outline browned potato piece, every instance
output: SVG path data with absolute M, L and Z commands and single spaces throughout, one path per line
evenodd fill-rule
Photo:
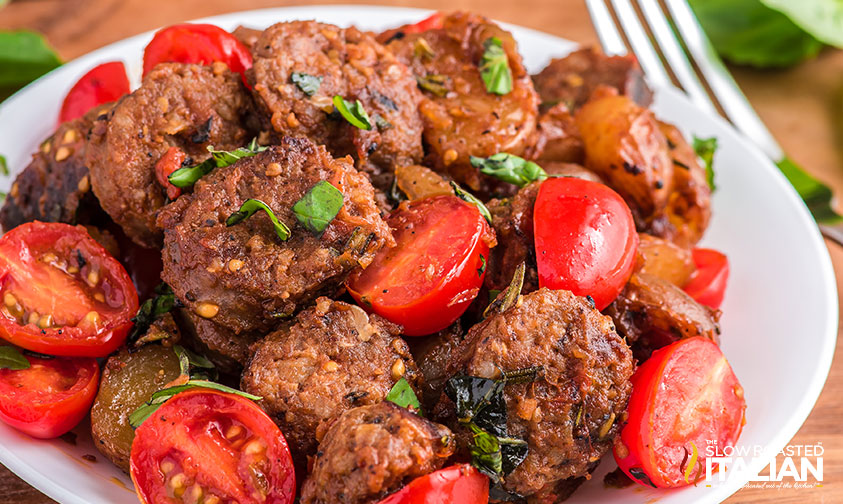
M 647 228 L 647 224 L 653 217 L 661 214 L 666 206 L 672 189 L 673 168 L 668 152 L 668 145 L 656 119 L 650 111 L 637 105 L 628 96 L 618 96 L 615 90 L 601 87 L 577 113 L 575 119 L 585 147 L 586 161 L 585 166 L 600 175 L 608 185 L 618 192 L 629 205 L 639 230 Z
M 713 310 L 696 302 L 681 289 L 667 281 L 652 275 L 634 273 L 620 295 L 604 312 L 613 319 L 618 333 L 626 338 L 639 362 L 643 362 L 655 350 L 681 339 L 697 336 L 703 336 L 719 344 L 720 329 L 718 321 L 720 314 L 719 310 Z
M 525 156 L 531 159 L 535 159 L 539 164 L 549 161 L 582 164 L 585 159 L 584 146 L 578 129 L 575 123 L 574 117 L 565 104 L 560 103 L 539 115 L 537 129 L 532 142 Z
M 149 399 L 151 395 L 179 376 L 180 372 L 178 358 L 172 348 L 166 347 L 159 344 L 148 344 L 130 354 L 125 348 L 109 358 L 104 368 L 98 393 L 91 411 L 92 436 L 99 451 L 125 472 L 129 473 L 129 459 L 132 442 L 134 438 L 134 431 L 128 422 L 128 417 L 132 412 Z
M 690 250 L 679 246 L 669 241 L 640 232 L 639 237 L 638 258 L 636 268 L 637 273 L 656 276 L 673 284 L 680 287 L 684 286 L 695 269 L 695 267 Z
M 408 165 L 406 166 L 397 166 L 395 169 L 396 184 L 407 196 L 411 200 L 421 199 L 427 197 L 445 194 L 453 194 L 453 191 L 449 183 L 439 174 L 428 168 L 418 165 Z

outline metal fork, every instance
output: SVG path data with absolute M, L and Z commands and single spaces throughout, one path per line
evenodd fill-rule
M 843 219 L 833 211 L 830 204 L 832 196 L 829 188 L 805 172 L 789 158 L 758 116 L 717 54 L 686 0 L 664 0 L 666 12 L 658 0 L 585 0 L 605 53 L 612 55 L 623 55 L 627 53 L 627 47 L 618 28 L 622 30 L 649 81 L 657 87 L 674 85 L 659 55 L 658 48 L 681 88 L 698 107 L 710 113 L 718 114 L 714 99 L 720 106 L 726 119 L 755 144 L 779 167 L 803 199 L 816 220 L 823 235 L 843 246 Z M 711 90 L 711 96 L 701 82 L 689 59 L 689 54 Z M 636 2 L 652 35 L 652 41 L 632 2 Z M 608 3 L 612 6 L 619 21 L 619 28 L 610 11 Z M 673 20 L 674 31 L 667 15 Z

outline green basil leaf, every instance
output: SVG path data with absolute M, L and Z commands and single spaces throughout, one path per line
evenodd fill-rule
M 422 412 L 420 402 L 408 381 L 402 376 L 394 385 L 387 395 L 386 400 L 394 403 L 404 408 L 410 407 L 421 416 L 424 416 Z
M 444 97 L 450 92 L 448 85 L 450 81 L 449 77 L 442 75 L 434 74 L 430 74 L 423 77 L 415 76 L 416 81 L 419 88 L 425 91 L 427 91 L 439 97 Z
M 465 201 L 477 207 L 481 215 L 482 215 L 489 225 L 492 225 L 492 218 L 490 213 L 486 206 L 480 200 L 470 193 L 461 188 L 459 185 L 452 181 L 451 180 L 450 184 L 456 196 Z
M 361 102 L 357 100 L 353 103 L 347 101 L 340 95 L 333 96 L 333 103 L 336 109 L 344 119 L 352 125 L 360 129 L 367 130 L 372 130 L 372 124 L 370 119 Z
M 343 205 L 344 197 L 341 191 L 325 180 L 321 180 L 308 191 L 293 207 L 293 211 L 299 223 L 314 234 L 322 233 L 339 212 Z
M 277 235 L 282 241 L 286 241 L 290 236 L 290 229 L 282 222 L 278 220 L 274 213 L 267 204 L 260 200 L 256 199 L 248 199 L 241 205 L 240 209 L 229 216 L 226 221 L 226 226 L 232 226 L 237 224 L 250 217 L 259 210 L 263 210 L 267 214 L 271 221 Z
M 323 78 L 318 76 L 314 76 L 309 74 L 297 72 L 293 72 L 291 75 L 291 81 L 296 84 L 298 88 L 308 96 L 313 96 L 318 90 L 322 82 Z
M 0 156 L 0 174 L 7 176 L 10 174 L 5 156 L 1 155 Z
M 503 459 L 500 444 L 496 437 L 472 424 L 469 427 L 473 435 L 471 444 L 469 448 L 473 466 L 486 475 L 494 482 L 499 482 L 503 473 Z
M 188 349 L 179 345 L 174 345 L 173 349 L 179 359 L 180 369 L 181 374 L 195 380 L 208 380 L 217 376 L 215 365 L 205 357 L 195 353 Z M 198 367 L 199 371 L 195 371 Z
M 267 147 L 257 145 L 257 139 L 253 139 L 247 146 L 239 148 L 233 151 L 220 151 L 214 150 L 213 146 L 208 146 L 207 149 L 211 154 L 210 158 L 203 162 L 191 167 L 186 167 L 178 169 L 168 176 L 169 182 L 175 186 L 181 188 L 187 188 L 193 186 L 200 178 L 209 173 L 215 168 L 219 168 L 229 166 L 244 158 L 253 156 L 267 149 Z
M 153 393 L 149 400 L 139 407 L 128 416 L 129 424 L 132 428 L 136 429 L 148 418 L 163 404 L 168 400 L 179 393 L 190 389 L 201 388 L 205 388 L 233 394 L 255 401 L 261 401 L 262 397 L 252 395 L 236 389 L 217 383 L 205 380 L 190 380 L 187 384 L 166 388 Z
M 31 31 L 0 31 L 0 100 L 27 84 L 61 65 L 62 62 L 56 53 L 51 49 L 42 35 Z
M 0 346 L 0 369 L 19 370 L 27 369 L 30 367 L 30 363 L 22 353 L 15 346 Z
M 803 200 L 817 222 L 827 224 L 832 224 L 843 222 L 843 217 L 836 213 L 832 207 L 833 194 L 830 188 L 809 174 L 790 158 L 786 157 L 776 163 L 778 167 L 792 185 Z
M 764 5 L 777 10 L 787 15 L 789 19 L 812 36 L 825 43 L 843 49 L 843 3 L 839 0 L 760 0 Z
M 713 158 L 718 145 L 716 137 L 706 138 L 699 138 L 695 136 L 693 138 L 693 147 L 696 154 L 703 160 L 706 174 L 706 179 L 709 186 L 713 192 L 716 188 L 714 180 Z
M 486 269 L 487 264 L 486 261 L 485 257 L 481 254 L 480 255 L 481 266 L 477 269 L 478 273 L 478 276 L 482 278 L 483 275 Z
M 146 300 L 141 306 L 135 316 L 131 319 L 134 325 L 128 337 L 128 342 L 135 342 L 148 331 L 152 323 L 162 315 L 171 311 L 176 303 L 175 297 L 173 292 L 169 285 L 162 283 L 157 286 L 155 290 L 157 295 L 152 298 Z
M 547 179 L 547 173 L 537 164 L 517 156 L 506 153 L 499 153 L 487 158 L 483 158 L 471 156 L 470 161 L 473 166 L 480 169 L 481 172 L 487 175 L 493 176 L 503 181 L 522 187 L 534 181 Z
M 512 89 L 513 85 L 513 79 L 507 56 L 504 50 L 502 41 L 496 37 L 490 37 L 483 42 L 484 50 L 480 66 L 481 76 L 486 88 L 487 92 L 502 95 L 509 93 Z
M 421 58 L 432 59 L 436 57 L 435 53 L 425 38 L 421 37 L 415 41 L 413 50 L 414 58 L 418 59 Z

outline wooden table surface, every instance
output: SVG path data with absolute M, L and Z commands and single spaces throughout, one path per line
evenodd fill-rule
M 837 194 L 843 194 L 843 90 L 843 51 L 826 50 L 815 60 L 785 71 L 734 70 L 736 78 L 764 120 L 792 158 L 832 186 Z M 242 0 L 14 0 L 0 11 L 0 29 L 27 28 L 43 32 L 66 61 L 99 47 L 129 36 L 164 25 L 200 17 L 247 9 L 318 3 L 337 3 L 328 1 Z M 796 444 L 821 444 L 825 447 L 823 487 L 810 489 L 742 489 L 727 502 L 740 503 L 767 501 L 804 504 L 843 502 L 843 356 L 843 344 L 838 344 L 832 369 L 824 390 L 810 416 L 791 443 Z M 597 38 L 582 0 L 428 0 L 406 1 L 365 0 L 361 3 L 451 10 L 456 9 L 474 10 L 492 17 L 568 38 L 586 44 L 596 44 Z M 0 466 L 0 502 L 21 504 L 51 502 L 47 498 Z M 828 244 L 837 274 L 838 293 L 843 287 L 843 248 Z M 339 3 L 356 3 L 351 0 Z

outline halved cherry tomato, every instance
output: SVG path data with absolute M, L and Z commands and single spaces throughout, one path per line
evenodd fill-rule
M 691 253 L 696 267 L 696 271 L 691 276 L 688 282 L 683 288 L 685 292 L 701 304 L 717 309 L 722 303 L 725 292 L 729 274 L 729 265 L 727 256 L 713 249 L 695 248 Z
M 193 502 L 264 502 L 276 504 L 290 504 L 294 501 L 296 484 L 293 463 L 285 438 L 273 421 L 251 400 L 233 394 L 202 388 L 184 391 L 171 398 L 137 428 L 132 446 L 130 460 L 131 476 L 141 502 L 151 504 Z
M 131 318 L 138 311 L 138 297 L 130 278 L 121 264 L 115 259 L 80 226 L 35 221 L 21 225 L 0 238 L 0 294 L 4 300 L 0 312 L 0 337 L 26 349 L 51 355 L 100 357 L 108 355 L 121 345 L 132 326 Z
M 534 235 L 540 287 L 570 290 L 576 295 L 592 297 L 598 310 L 602 310 L 616 298 L 632 274 L 639 239 L 630 210 L 622 198 L 606 185 L 578 178 L 563 177 L 546 179 L 540 187 L 534 208 Z
M 208 24 L 178 24 L 159 30 L 145 49 L 143 60 L 143 74 L 145 75 L 159 63 L 168 62 L 191 63 L 208 65 L 214 62 L 223 62 L 234 72 L 240 73 L 245 84 L 245 71 L 252 67 L 252 57 L 248 48 L 228 32 L 214 25 Z
M 109 62 L 98 65 L 82 76 L 70 90 L 64 100 L 59 116 L 59 123 L 61 123 L 81 117 L 91 109 L 96 106 L 115 101 L 130 92 L 129 82 L 123 62 Z
M 366 269 L 352 274 L 347 283 L 348 291 L 360 305 L 391 321 L 404 326 L 404 334 L 411 336 L 431 334 L 448 326 L 464 313 L 478 293 L 482 284 L 490 246 L 495 245 L 493 232 L 476 207 L 452 195 L 440 195 L 404 203 L 388 217 L 388 223 L 393 230 L 397 245 L 393 248 L 381 250 Z
M 489 500 L 489 479 L 469 464 L 462 464 L 448 467 L 417 478 L 413 480 L 399 491 L 378 502 L 378 504 L 441 504 L 448 503 L 471 504 L 487 504 Z
M 96 394 L 99 382 L 99 365 L 95 359 L 39 358 L 24 355 L 31 365 L 28 369 L 18 370 L 0 369 L 0 420 L 34 437 L 45 439 L 57 437 L 67 432 L 80 422 L 89 411 Z
M 436 12 L 428 17 L 416 23 L 408 24 L 382 32 L 378 37 L 378 40 L 385 44 L 392 40 L 402 38 L 407 34 L 421 33 L 430 30 L 443 28 L 445 15 L 441 12 Z
M 186 153 L 177 147 L 171 146 L 166 152 L 157 162 L 155 166 L 155 171 L 156 179 L 160 185 L 166 189 L 167 197 L 171 200 L 175 200 L 181 193 L 181 189 L 175 186 L 169 182 L 168 176 L 177 170 L 181 168 L 186 158 Z
M 745 407 L 744 392 L 724 355 L 715 343 L 701 336 L 681 340 L 658 350 L 636 370 L 632 378 L 633 390 L 628 407 L 628 420 L 621 433 L 621 443 L 615 445 L 614 455 L 619 467 L 634 480 L 645 485 L 659 487 L 675 487 L 694 483 L 706 471 L 707 443 L 716 442 L 719 450 L 735 444 L 743 427 Z

